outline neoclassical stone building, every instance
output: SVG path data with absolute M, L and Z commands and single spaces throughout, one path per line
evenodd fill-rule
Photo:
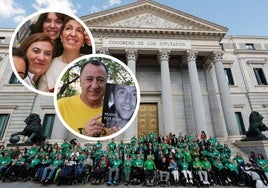
M 128 5 L 81 17 L 93 34 L 97 53 L 109 54 L 121 60 L 127 64 L 136 76 L 141 90 L 141 100 L 139 112 L 135 121 L 128 130 L 117 138 L 127 140 L 134 135 L 139 136 L 152 131 L 159 135 L 166 135 L 170 133 L 196 134 L 204 130 L 208 135 L 215 136 L 223 140 L 232 140 L 242 138 L 249 125 L 248 118 L 251 111 L 259 111 L 264 117 L 264 123 L 268 124 L 268 37 L 250 36 L 226 36 L 227 28 L 149 0 L 132 3 Z M 13 30 L 1 29 L 0 40 L 0 54 L 1 58 L 0 69 L 0 142 L 8 140 L 12 132 L 20 130 L 24 127 L 23 119 L 30 113 L 34 112 L 40 114 L 48 138 L 51 142 L 61 141 L 65 138 L 74 138 L 74 136 L 65 129 L 55 114 L 52 98 L 32 93 L 16 81 L 9 64 L 8 47 Z

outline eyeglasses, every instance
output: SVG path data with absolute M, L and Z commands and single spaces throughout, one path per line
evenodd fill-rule
M 62 21 L 58 19 L 54 20 L 48 18 L 44 20 L 44 23 L 47 24 L 52 24 L 54 22 L 55 25 L 61 25 L 64 23 Z

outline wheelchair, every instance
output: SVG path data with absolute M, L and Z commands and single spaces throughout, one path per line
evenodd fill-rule
M 145 178 L 143 186 L 152 187 L 157 185 L 158 184 L 159 176 L 158 172 L 155 170 L 151 170 L 153 171 L 147 171 L 143 172 L 145 173 Z

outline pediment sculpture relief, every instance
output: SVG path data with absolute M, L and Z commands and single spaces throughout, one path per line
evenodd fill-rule
M 116 22 L 110 24 L 110 26 L 125 27 L 129 27 L 151 28 L 155 28 L 174 29 L 191 29 L 191 27 L 182 25 L 178 23 L 176 23 L 169 21 L 149 13 L 145 13 L 140 15 Z

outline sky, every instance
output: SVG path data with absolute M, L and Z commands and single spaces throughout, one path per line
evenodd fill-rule
M 267 10 L 268 4 L 268 0 L 226 0 L 222 1 L 218 0 L 155 0 L 156 2 L 173 8 L 186 13 L 225 27 L 229 29 L 226 35 L 243 35 L 264 36 L 268 36 L 268 15 Z M 49 8 L 59 8 L 59 10 L 72 13 L 79 17 L 121 6 L 137 1 L 135 0 L 1 0 L 0 13 L 0 28 L 16 28 L 20 22 L 30 15 L 37 11 Z

